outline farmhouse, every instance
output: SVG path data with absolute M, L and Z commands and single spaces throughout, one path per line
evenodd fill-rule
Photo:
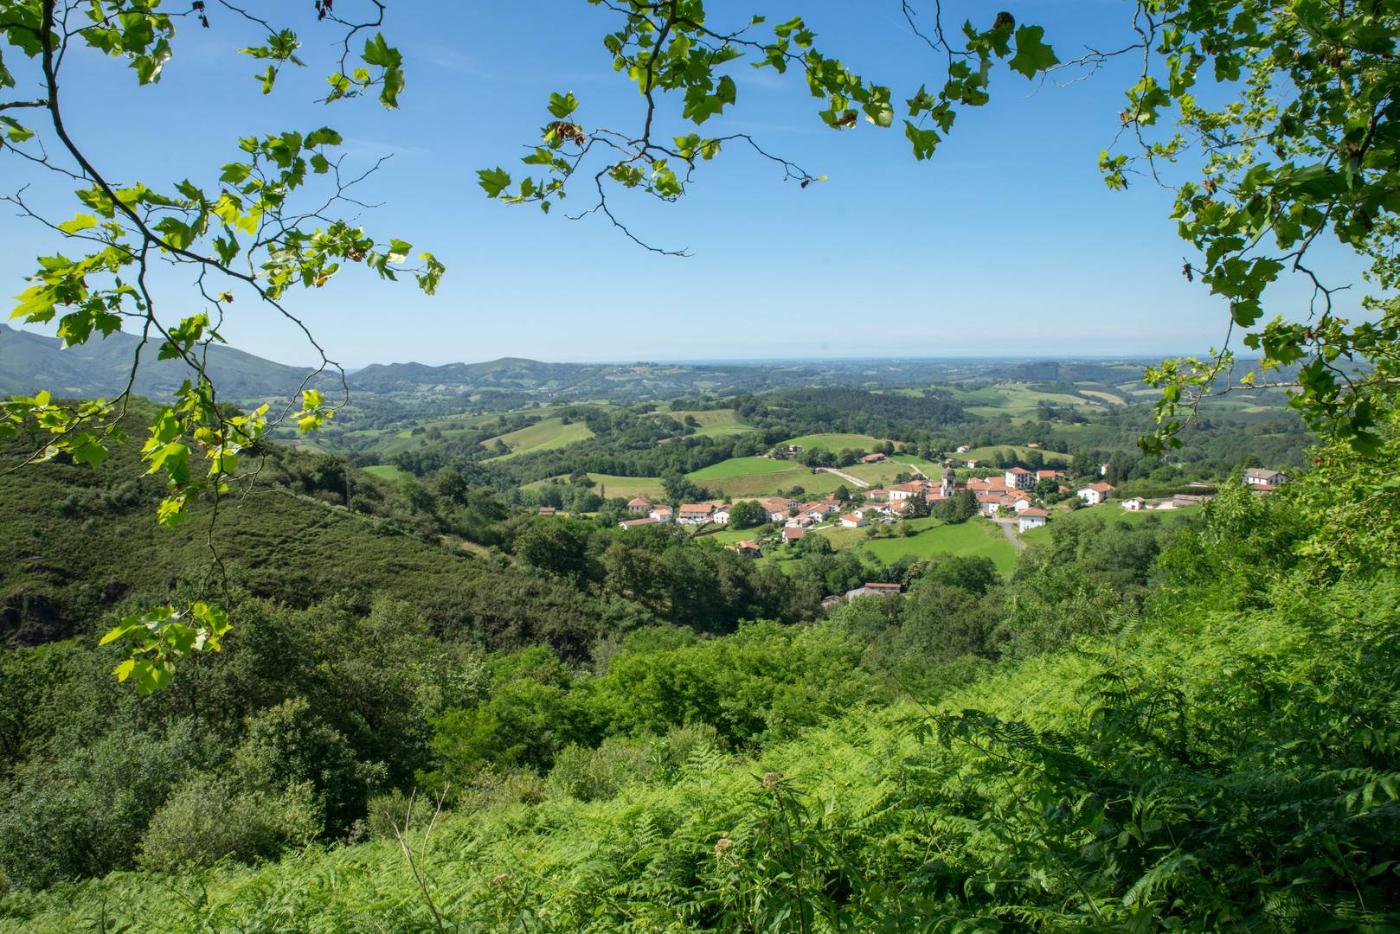
M 553 507 L 540 507 L 538 511 L 538 515 L 548 517 L 557 515 L 557 509 Z
M 886 597 L 899 595 L 901 591 L 901 585 L 894 583 L 867 582 L 862 587 L 851 590 L 845 594 L 848 601 L 863 597 L 874 596 Z
M 882 502 L 888 498 L 888 491 L 882 488 L 873 488 L 862 491 L 867 501 Z
M 1023 533 L 1031 529 L 1038 528 L 1047 524 L 1049 514 L 1046 510 L 1032 507 L 1021 511 L 1018 521 L 1018 530 Z
M 628 511 L 635 515 L 645 516 L 651 511 L 652 507 L 651 501 L 642 497 L 638 497 L 629 501 L 627 505 Z
M 866 518 L 862 515 L 858 513 L 849 513 L 841 517 L 841 526 L 848 528 L 857 528 L 866 526 L 868 524 Z
M 711 520 L 714 524 L 725 525 L 729 523 L 731 515 L 731 506 L 720 506 L 711 514 Z
M 672 522 L 673 518 L 673 514 L 672 509 L 668 506 L 657 506 L 650 511 L 649 517 L 662 524 L 668 524 Z
M 1064 472 L 1052 469 L 1042 469 L 1035 472 L 1037 480 L 1053 480 L 1057 481 L 1064 478 Z
M 619 522 L 619 527 L 623 529 L 628 529 L 643 526 L 660 524 L 658 520 L 650 517 L 646 517 L 636 519 L 626 520 Z
M 1270 489 L 1289 482 L 1289 478 L 1284 472 L 1263 468 L 1247 468 L 1244 473 L 1244 482 L 1251 487 Z
M 687 525 L 697 525 L 706 524 L 711 521 L 715 508 L 713 504 L 681 504 L 676 524 Z
M 1078 490 L 1077 495 L 1081 501 L 1088 505 L 1097 505 L 1107 501 L 1115 490 L 1113 486 L 1107 483 L 1100 482 L 1089 485 Z
M 966 453 L 971 450 L 970 445 L 964 444 L 956 447 L 956 453 L 962 454 Z
M 1136 497 L 1122 501 L 1121 505 L 1124 510 L 1131 511 L 1141 511 L 1148 508 L 1146 501 L 1140 497 Z
M 785 543 L 794 543 L 800 540 L 807 534 L 807 529 L 800 527 L 790 527 L 782 529 L 782 538 Z
M 757 542 L 745 540 L 729 546 L 730 550 L 747 557 L 761 557 L 762 552 L 761 547 Z
M 887 456 L 881 452 L 876 452 L 862 456 L 862 462 L 866 464 L 873 464 L 882 463 L 887 460 Z

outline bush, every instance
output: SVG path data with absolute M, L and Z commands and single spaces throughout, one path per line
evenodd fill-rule
M 285 850 L 302 847 L 314 840 L 320 831 L 321 806 L 309 781 L 293 784 L 278 792 L 236 791 L 229 780 L 207 774 L 196 775 L 176 790 L 154 816 L 141 840 L 139 862 L 145 870 L 171 871 L 211 865 L 225 859 L 251 863 L 278 857 Z
M 169 794 L 204 758 L 203 745 L 190 722 L 183 721 L 165 735 L 116 729 L 95 739 L 87 748 L 69 751 L 56 760 L 34 758 L 21 767 L 11 780 L 0 785 L 0 886 L 44 887 L 60 881 L 103 875 L 116 869 L 130 868 L 147 823 Z
M 646 777 L 649 771 L 649 755 L 638 741 L 617 737 L 609 737 L 595 750 L 576 745 L 570 745 L 560 752 L 548 777 L 548 785 L 555 791 L 581 801 L 610 800 L 625 786 Z

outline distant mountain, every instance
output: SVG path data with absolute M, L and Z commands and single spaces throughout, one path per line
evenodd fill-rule
M 113 397 L 125 387 L 139 342 L 136 336 L 120 332 L 103 339 L 97 338 L 85 345 L 63 349 L 59 340 L 17 330 L 0 323 L 0 395 L 29 394 L 44 388 L 61 397 Z M 230 347 L 213 346 L 208 353 L 208 367 L 223 399 L 246 400 L 289 396 L 297 390 L 309 369 L 279 364 Z M 156 360 L 157 343 L 153 341 L 143 349 L 134 392 L 152 399 L 169 399 L 193 372 L 182 360 Z
M 694 364 L 645 362 L 614 364 L 550 363 L 511 357 L 481 363 L 432 366 L 416 363 L 373 365 L 357 372 L 348 379 L 352 390 L 387 395 L 451 396 L 490 393 L 513 399 L 568 400 L 616 400 L 661 399 L 704 394 L 722 396 L 768 391 L 774 389 L 840 385 L 867 388 L 915 385 L 978 376 L 988 369 L 989 363 L 964 361 L 831 360 L 827 361 L 750 361 Z

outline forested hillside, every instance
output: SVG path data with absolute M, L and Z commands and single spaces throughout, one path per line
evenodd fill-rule
M 814 626 L 750 625 L 719 639 L 654 628 L 599 643 L 582 666 L 538 650 L 490 655 L 432 637 L 414 607 L 382 600 L 367 617 L 337 602 L 307 611 L 246 604 L 241 638 L 158 697 L 140 701 L 101 676 L 111 657 L 78 641 L 7 654 L 7 801 L 0 865 L 15 891 L 0 901 L 0 922 L 21 930 L 66 930 L 96 921 L 165 929 L 278 929 L 291 916 L 316 929 L 391 929 L 565 927 L 590 931 L 728 928 L 907 930 L 948 925 L 1072 928 L 1384 926 L 1396 920 L 1400 761 L 1389 735 L 1397 687 L 1400 590 L 1390 528 L 1333 542 L 1327 529 L 1350 509 L 1349 491 L 1369 477 L 1353 470 L 1275 497 L 1224 494 L 1190 530 L 1172 536 L 1135 585 L 1112 569 L 1128 541 L 1095 545 L 1095 536 L 1034 547 L 1006 592 L 968 564 L 925 567 L 904 599 L 855 601 Z M 262 860 L 318 837 L 330 841 L 261 868 L 192 873 L 218 856 Z M 145 870 L 33 892 L 61 880 L 131 865 Z

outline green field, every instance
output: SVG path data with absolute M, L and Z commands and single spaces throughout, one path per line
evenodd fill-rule
M 1042 449 L 1034 449 L 1021 445 L 991 445 L 973 449 L 967 452 L 955 455 L 959 459 L 991 459 L 996 457 L 997 453 L 1009 449 L 1015 452 L 1018 457 L 1029 459 L 1032 454 L 1038 451 L 1042 456 L 1046 464 L 1055 465 L 1060 465 L 1069 463 L 1071 459 L 1070 455 Z
M 848 449 L 860 450 L 866 452 L 871 451 L 883 441 L 868 435 L 841 433 L 820 433 L 792 438 L 781 443 L 785 445 L 799 445 L 804 451 L 825 450 L 835 453 Z
M 525 428 L 505 434 L 487 441 L 488 448 L 500 440 L 510 448 L 510 453 L 492 460 L 500 460 L 537 451 L 556 449 L 593 437 L 592 432 L 582 420 L 564 424 L 560 417 L 544 419 Z
M 658 499 L 665 495 L 660 479 L 651 477 L 630 477 L 601 474 L 587 474 L 598 486 L 600 494 L 605 494 L 607 498 L 622 497 L 629 499 L 640 497 Z
M 1034 414 L 1040 402 L 1058 405 L 1071 405 L 1102 410 L 1104 404 L 1076 394 L 1048 392 L 1034 389 L 1024 383 L 1002 383 L 994 386 L 971 390 L 960 390 L 957 398 L 974 414 L 992 417 L 1005 414 L 1015 417 Z
M 1201 506 L 1190 506 L 1172 510 L 1154 511 L 1125 511 L 1116 499 L 1102 505 L 1067 511 L 1052 511 L 1049 523 L 1044 527 L 1028 531 L 1021 536 L 1027 544 L 1049 542 L 1051 535 L 1050 529 L 1056 525 L 1103 521 L 1109 524 L 1122 523 L 1130 525 L 1139 525 L 1149 523 L 1173 524 L 1186 521 L 1200 513 Z
M 894 482 L 894 478 L 901 473 L 913 474 L 915 466 L 931 479 L 942 475 L 943 466 L 915 456 L 895 455 L 889 462 L 878 464 L 861 464 L 839 469 L 879 487 L 887 486 Z
M 717 409 L 693 411 L 679 410 L 667 413 L 672 417 L 683 422 L 690 416 L 701 426 L 694 432 L 696 437 L 711 437 L 742 433 L 754 430 L 752 426 L 746 425 L 739 421 L 734 409 Z
M 411 475 L 394 465 L 386 464 L 379 464 L 370 466 L 364 468 L 365 472 L 377 477 L 394 482 L 410 477 Z
M 809 494 L 820 494 L 834 491 L 843 481 L 831 474 L 811 472 L 808 468 L 788 462 L 762 457 L 732 458 L 691 473 L 687 479 L 721 496 L 738 497 L 754 497 L 774 494 L 779 490 L 800 486 Z
M 1079 393 L 1084 396 L 1099 400 L 1115 405 L 1121 405 L 1126 404 L 1126 400 L 1115 394 L 1100 390 L 1080 389 Z
M 944 525 L 930 520 L 911 520 L 910 524 L 930 523 L 915 536 L 870 540 L 859 546 L 861 551 L 888 564 L 907 555 L 922 559 L 939 554 L 953 554 L 965 556 L 983 556 L 991 559 L 1003 575 L 1009 575 L 1014 568 L 1017 551 L 994 523 L 979 518 L 955 525 Z
M 1009 575 L 1015 566 L 1016 551 L 996 525 L 981 519 L 974 519 L 962 524 L 946 525 L 933 517 L 895 523 L 896 532 L 906 527 L 917 529 L 919 534 L 906 537 L 897 534 L 894 538 L 869 539 L 865 528 L 851 529 L 838 526 L 818 531 L 829 539 L 837 550 L 852 548 L 887 564 L 907 555 L 923 560 L 938 554 L 950 554 L 989 557 L 1003 575 Z
M 741 541 L 756 541 L 763 530 L 759 528 L 741 529 L 743 530 L 723 528 L 697 537 L 699 541 L 713 542 L 725 546 L 735 544 Z

